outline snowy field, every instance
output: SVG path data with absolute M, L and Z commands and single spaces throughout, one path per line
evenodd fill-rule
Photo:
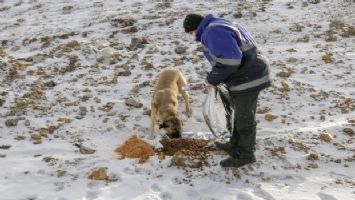
M 355 200 L 355 77 L 354 73 L 355 57 L 355 3 L 350 0 L 253 0 L 249 1 L 205 0 L 188 1 L 184 0 L 141 0 L 84 0 L 0 0 L 0 200 L 7 200 L 149 200 L 177 200 L 190 199 L 213 200 Z M 171 166 L 171 155 L 161 160 L 155 155 L 142 165 L 135 159 L 121 159 L 113 150 L 135 134 L 156 147 L 160 147 L 161 134 L 154 140 L 146 140 L 150 123 L 150 102 L 154 81 L 158 73 L 165 68 L 175 68 L 181 70 L 190 83 L 190 93 L 193 116 L 188 119 L 183 113 L 183 100 L 180 101 L 179 110 L 184 123 L 184 132 L 209 132 L 202 115 L 202 103 L 205 95 L 202 84 L 210 65 L 203 57 L 200 46 L 182 29 L 182 20 L 187 13 L 212 14 L 234 20 L 248 29 L 271 64 L 273 86 L 260 93 L 257 118 L 257 162 L 240 169 L 222 169 L 218 163 L 228 155 L 218 153 L 209 159 L 210 165 L 196 169 Z M 88 177 L 93 169 L 106 168 L 108 177 L 104 180 L 93 180 Z M 82 154 L 74 144 L 79 144 L 97 150 L 92 154 Z

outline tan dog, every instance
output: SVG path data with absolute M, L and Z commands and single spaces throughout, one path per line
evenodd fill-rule
M 186 90 L 187 82 L 180 71 L 172 69 L 162 71 L 159 75 L 155 84 L 153 96 L 151 104 L 151 129 L 149 134 L 148 139 L 155 139 L 155 129 L 154 129 L 156 121 L 159 120 L 160 123 L 159 128 L 164 128 L 168 136 L 172 138 L 181 137 L 182 125 L 177 109 L 178 107 L 178 101 L 177 96 L 179 91 L 182 95 L 185 103 L 186 114 L 189 118 L 191 116 L 192 112 L 189 102 L 189 95 Z

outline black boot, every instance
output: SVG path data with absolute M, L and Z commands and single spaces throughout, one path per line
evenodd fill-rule
M 238 142 L 238 134 L 235 130 L 227 143 L 223 143 L 216 141 L 215 144 L 216 148 L 224 151 L 230 155 L 230 156 L 234 156 L 236 155 L 236 151 Z
M 230 157 L 221 161 L 220 163 L 221 167 L 230 168 L 228 167 L 233 167 L 238 168 L 248 164 L 254 163 L 256 160 L 255 156 L 253 155 L 249 155 L 251 156 L 242 156 L 238 158 L 239 157 Z
M 217 141 L 216 143 L 215 141 L 215 144 L 216 148 L 222 150 L 226 152 L 231 152 L 233 147 L 233 146 L 231 142 L 222 143 Z
M 236 157 L 238 155 L 237 148 L 232 142 L 223 143 L 219 142 L 215 142 L 215 145 L 217 149 L 222 150 L 228 154 L 229 156 Z

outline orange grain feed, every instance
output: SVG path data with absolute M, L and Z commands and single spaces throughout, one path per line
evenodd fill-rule
M 125 157 L 132 158 L 137 158 L 139 159 L 139 163 L 143 163 L 147 161 L 149 157 L 154 155 L 155 153 L 153 146 L 152 146 L 146 142 L 140 139 L 135 135 L 131 137 L 124 143 L 124 144 L 117 148 L 116 148 L 115 152 Z

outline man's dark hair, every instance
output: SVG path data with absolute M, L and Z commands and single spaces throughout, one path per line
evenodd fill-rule
M 185 32 L 189 32 L 193 31 L 197 29 L 200 23 L 203 19 L 203 16 L 202 16 L 198 14 L 188 14 L 185 18 L 183 24 L 183 26 L 185 30 Z

